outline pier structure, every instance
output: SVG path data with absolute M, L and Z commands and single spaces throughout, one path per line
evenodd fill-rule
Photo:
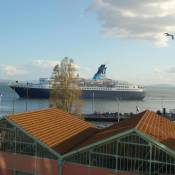
M 171 175 L 175 174 L 175 124 L 168 119 L 148 110 L 138 114 L 134 117 L 125 120 L 103 129 L 99 129 L 95 126 L 76 117 L 55 108 L 51 108 L 30 112 L 15 114 L 11 115 L 0 120 L 0 174 L 3 175 L 86 175 L 159 175 Z

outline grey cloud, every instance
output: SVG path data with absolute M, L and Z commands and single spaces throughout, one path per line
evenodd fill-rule
M 135 39 L 150 40 L 154 42 L 158 46 L 167 46 L 168 39 L 164 36 L 164 32 L 175 32 L 175 26 L 174 22 L 175 18 L 175 0 L 165 0 L 167 1 L 161 0 L 121 0 L 94 0 L 94 2 L 91 6 L 91 10 L 96 11 L 98 19 L 102 22 L 102 30 L 104 34 L 112 37 L 125 38 Z
M 171 67 L 166 71 L 169 73 L 173 73 L 174 75 L 175 71 L 175 67 Z

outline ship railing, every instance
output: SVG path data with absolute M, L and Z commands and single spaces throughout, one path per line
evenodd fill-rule
M 26 87 L 30 88 L 28 87 L 39 88 L 50 88 L 53 86 L 51 84 L 47 84 L 35 83 L 21 82 L 17 83 L 18 82 L 13 83 L 15 82 L 11 83 L 9 83 L 9 86 L 21 87 L 25 87 L 28 88 Z

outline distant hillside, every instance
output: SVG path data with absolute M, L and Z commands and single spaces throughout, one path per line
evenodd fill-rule
M 143 87 L 148 88 L 175 88 L 175 85 L 165 84 L 155 84 L 153 85 L 146 85 Z

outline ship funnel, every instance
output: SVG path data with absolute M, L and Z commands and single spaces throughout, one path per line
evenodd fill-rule
M 107 68 L 105 64 L 102 64 L 98 69 L 98 70 L 93 77 L 93 80 L 101 80 L 105 78 L 106 74 L 106 70 Z

